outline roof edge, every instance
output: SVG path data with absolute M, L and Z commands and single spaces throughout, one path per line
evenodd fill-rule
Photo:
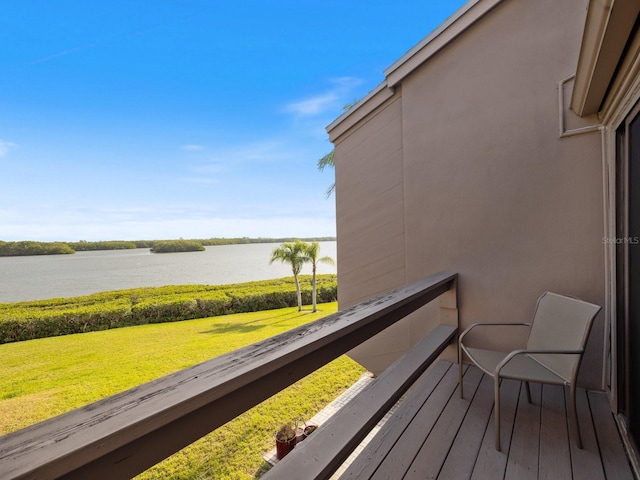
M 438 27 L 384 71 L 388 86 L 392 87 L 420 66 L 479 20 L 503 0 L 469 0 Z
M 395 88 L 388 88 L 386 82 L 383 82 L 370 92 L 353 106 L 339 117 L 326 128 L 330 138 L 329 139 L 333 142 L 350 128 L 390 98 L 394 96 L 395 92 Z
M 329 132 L 332 130 L 352 113 L 362 105 L 368 101 L 387 86 L 386 81 L 384 81 L 372 90 L 366 95 L 349 108 L 326 127 L 326 131 Z
M 598 112 L 606 96 L 632 31 L 636 19 L 640 13 L 640 3 L 624 0 L 590 0 L 588 8 L 576 74 L 576 78 L 570 106 L 574 112 L 581 117 Z
M 469 0 L 438 27 L 384 71 L 385 80 L 325 128 L 333 139 L 340 135 L 332 134 L 333 130 L 345 120 L 358 112 L 358 118 L 365 116 L 360 109 L 367 103 L 375 99 L 375 103 L 367 106 L 366 111 L 370 112 L 393 95 L 394 86 L 447 45 L 496 6 L 504 0 Z M 387 94 L 379 95 L 386 89 L 388 90 Z

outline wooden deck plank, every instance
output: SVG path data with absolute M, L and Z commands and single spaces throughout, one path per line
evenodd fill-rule
M 435 424 L 457 387 L 458 381 L 457 369 L 451 367 L 436 390 L 422 407 L 404 433 L 391 449 L 389 454 L 371 478 L 378 480 L 383 479 L 396 480 L 402 477 L 410 466 L 416 454 Z
M 454 480 L 470 478 L 472 474 L 493 409 L 494 398 L 493 383 L 491 378 L 484 375 L 478 389 L 472 399 L 471 404 L 459 431 L 455 438 L 451 449 L 439 474 L 438 478 L 442 480 Z
M 580 425 L 583 449 L 579 449 L 573 440 L 570 441 L 570 449 L 572 466 L 573 478 L 577 480 L 587 479 L 596 480 L 604 480 L 605 476 L 599 450 L 586 391 L 579 388 L 577 391 L 577 398 L 576 398 L 578 418 Z M 569 390 L 565 390 L 565 401 L 567 405 L 570 400 Z
M 495 412 L 492 412 L 482 442 L 471 477 L 472 480 L 491 480 L 504 478 L 507 461 L 507 456 L 504 452 L 509 452 L 511 444 L 512 434 L 517 406 L 521 388 L 521 382 L 514 380 L 505 380 L 501 381 L 501 444 L 503 452 L 499 452 L 495 449 L 494 430 L 494 416 Z
M 460 398 L 459 385 L 426 440 L 418 452 L 404 478 L 408 480 L 421 480 L 437 478 L 440 470 L 445 461 L 471 403 L 467 400 Z M 467 371 L 463 378 L 465 390 L 472 399 L 475 394 L 483 375 L 481 371 L 475 368 Z
M 475 480 L 520 479 L 553 479 L 596 480 L 611 479 L 632 480 L 633 475 L 605 395 L 578 389 L 577 405 L 584 449 L 578 449 L 571 435 L 569 413 L 569 391 L 565 387 L 531 384 L 533 405 L 527 402 L 525 389 L 520 381 L 503 380 L 501 386 L 502 412 L 502 452 L 496 452 L 494 444 L 493 415 L 493 381 L 474 367 L 469 367 L 465 375 L 466 400 L 460 400 L 456 366 L 442 361 L 447 370 L 420 407 L 418 384 L 412 392 L 417 395 L 405 408 L 413 410 L 409 416 L 398 415 L 400 425 L 393 425 L 392 419 L 384 429 L 388 431 L 396 430 L 393 441 L 388 437 L 375 437 L 376 446 L 369 451 L 382 457 L 367 457 L 356 460 L 364 465 L 369 460 L 383 458 L 380 468 L 350 470 L 353 474 L 340 479 L 425 480 L 429 479 L 448 480 L 469 479 Z
M 440 361 L 420 379 L 391 417 L 339 478 L 344 479 L 353 479 L 358 480 L 370 478 L 374 473 L 378 466 L 390 452 L 391 448 L 397 441 L 414 418 L 422 406 L 442 380 L 449 369 L 458 368 L 448 362 Z
M 540 414 L 541 392 L 540 385 L 531 383 L 531 389 L 532 405 L 527 402 L 525 388 L 521 389 L 517 410 L 512 440 L 507 460 L 507 466 L 504 478 L 511 479 L 537 479 L 538 475 L 539 442 L 540 428 Z
M 603 462 L 606 478 L 613 480 L 633 480 L 634 476 L 625 453 L 624 448 L 605 393 L 588 392 L 588 398 L 591 409 L 598 442 Z
M 572 476 L 567 409 L 565 405 L 564 387 L 556 385 L 542 385 L 542 392 L 540 436 L 539 469 L 538 478 L 552 480 L 560 478 L 569 480 Z

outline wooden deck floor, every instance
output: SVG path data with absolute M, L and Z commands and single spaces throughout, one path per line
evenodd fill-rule
M 474 367 L 467 368 L 464 378 L 465 399 L 460 399 L 457 383 L 457 365 L 441 361 L 420 380 L 388 421 L 339 478 L 346 479 L 412 479 L 416 480 L 437 479 L 610 479 L 621 480 L 634 478 L 605 395 L 601 393 L 578 391 L 578 411 L 584 446 L 582 451 L 571 441 L 567 417 L 569 394 L 563 387 L 531 384 L 533 404 L 528 404 L 521 382 L 505 380 L 502 385 L 502 452 L 496 452 L 494 445 L 493 412 L 493 380 Z

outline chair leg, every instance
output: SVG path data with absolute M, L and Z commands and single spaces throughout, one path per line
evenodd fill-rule
M 502 451 L 501 450 L 500 439 L 500 383 L 499 385 L 500 379 L 497 374 L 494 378 L 494 392 L 495 396 L 494 405 L 495 432 L 495 447 L 498 452 Z
M 574 382 L 570 386 L 570 406 L 572 422 L 573 422 L 576 439 L 575 438 L 576 444 L 579 449 L 583 449 L 583 444 L 582 444 L 580 428 L 577 415 L 576 402 L 576 387 Z
M 458 356 L 459 376 L 460 398 L 464 400 L 463 385 L 463 369 L 462 356 L 463 358 L 462 351 L 460 345 L 458 345 Z
M 532 404 L 532 400 L 531 395 L 530 386 L 529 382 L 525 382 L 527 400 L 529 404 Z

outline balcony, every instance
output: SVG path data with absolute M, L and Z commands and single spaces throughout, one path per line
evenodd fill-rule
M 546 479 L 634 479 L 605 394 L 578 389 L 578 410 L 584 447 L 581 451 L 571 442 L 567 411 L 570 393 L 559 386 L 531 384 L 533 404 L 528 404 L 524 389 L 518 381 L 504 380 L 502 386 L 502 453 L 494 449 L 493 416 L 493 381 L 475 367 L 468 367 L 464 377 L 465 400 L 460 399 L 457 365 L 440 360 L 415 386 L 376 435 L 341 467 L 334 479 L 479 479 L 514 478 Z M 294 457 L 296 468 L 304 470 L 311 455 L 305 451 L 308 445 L 302 444 Z M 276 469 L 274 478 L 287 473 Z
M 522 476 L 564 478 L 633 478 L 604 394 L 580 391 L 579 410 L 586 449 L 577 451 L 568 439 L 563 388 L 546 387 L 534 389 L 535 404 L 521 402 L 518 382 L 504 383 L 503 439 L 507 454 L 494 451 L 490 419 L 492 408 L 491 383 L 472 367 L 465 372 L 465 400 L 458 398 L 456 368 L 442 360 L 426 372 L 446 348 L 454 349 L 458 319 L 455 273 L 440 273 L 304 326 L 10 434 L 0 438 L 0 479 L 38 478 L 97 479 L 131 478 L 385 329 L 431 301 L 438 300 L 441 323 L 302 444 L 264 476 L 264 480 L 281 478 L 306 479 L 330 478 L 337 471 L 343 472 L 342 478 L 513 478 Z M 402 397 L 402 403 L 378 434 L 365 447 L 359 446 L 368 433 Z M 362 452 L 355 458 L 349 456 L 358 448 Z

